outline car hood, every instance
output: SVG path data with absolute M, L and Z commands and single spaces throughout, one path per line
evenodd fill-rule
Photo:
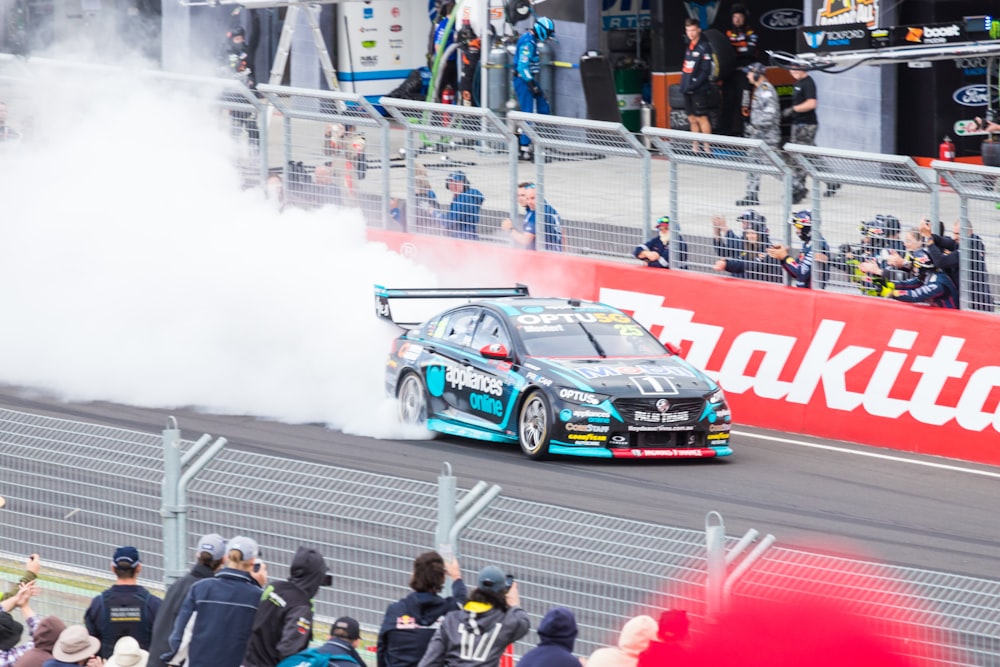
M 635 393 L 641 389 L 634 379 L 644 377 L 654 378 L 668 393 L 674 393 L 671 388 L 681 395 L 695 395 L 702 396 L 717 388 L 717 383 L 679 357 L 672 356 L 639 359 L 633 358 L 604 359 L 530 358 L 525 366 L 536 365 L 541 374 L 551 376 L 552 381 L 562 386 L 569 386 L 589 391 L 613 395 L 625 391 Z

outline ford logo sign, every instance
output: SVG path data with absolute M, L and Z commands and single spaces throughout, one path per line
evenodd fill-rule
M 793 30 L 803 25 L 803 11 L 799 9 L 788 8 L 770 10 L 761 16 L 760 22 L 763 27 L 774 30 Z
M 982 106 L 987 106 L 989 103 L 989 97 L 986 85 L 982 84 L 964 86 L 956 90 L 953 94 L 953 100 L 960 105 L 973 107 Z

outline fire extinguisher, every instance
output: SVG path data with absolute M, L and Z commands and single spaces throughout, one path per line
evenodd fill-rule
M 955 161 L 955 146 L 950 137 L 949 136 L 945 136 L 939 146 L 939 159 L 943 161 Z
M 456 101 L 455 89 L 449 84 L 441 91 L 441 103 L 443 104 L 454 105 Z M 442 124 L 446 125 L 450 125 L 451 121 L 451 113 L 444 113 L 442 116 Z

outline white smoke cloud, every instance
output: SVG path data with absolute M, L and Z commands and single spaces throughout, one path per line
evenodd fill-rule
M 129 76 L 95 78 L 85 72 L 73 72 L 76 88 L 48 87 L 37 98 L 4 84 L 0 99 L 8 99 L 11 121 L 30 115 L 16 105 L 33 105 L 31 130 L 19 144 L 0 145 L 0 230 L 0 284 L 4 285 L 3 325 L 0 329 L 0 382 L 50 391 L 69 400 L 103 400 L 150 407 L 195 406 L 206 411 L 245 414 L 294 422 L 323 422 L 354 433 L 385 436 L 397 434 L 383 387 L 385 357 L 397 329 L 374 317 L 372 285 L 435 286 L 435 276 L 380 245 L 367 242 L 361 213 L 354 210 L 278 211 L 259 188 L 242 190 L 226 121 L 200 101 Z M 31 82 L 36 94 L 43 84 Z

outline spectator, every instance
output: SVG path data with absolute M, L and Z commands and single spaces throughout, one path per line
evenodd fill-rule
M 765 217 L 754 210 L 748 210 L 738 218 L 743 224 L 742 235 L 738 237 L 726 227 L 724 219 L 720 217 L 713 218 L 713 244 L 717 254 L 721 257 L 715 263 L 713 268 L 717 271 L 725 271 L 735 276 L 764 281 L 781 283 L 783 274 L 780 263 L 768 256 L 767 251 L 770 241 Z
M 816 146 L 815 139 L 818 128 L 817 103 L 817 94 L 815 82 L 804 69 L 791 69 L 790 72 L 795 81 L 793 92 L 792 105 L 782 112 L 782 117 L 791 118 L 791 132 L 790 143 Z M 808 195 L 806 184 L 806 171 L 795 162 L 789 161 L 794 170 L 793 193 L 793 203 L 799 203 Z M 833 196 L 840 189 L 840 184 L 832 183 L 827 185 L 824 196 Z
M 689 630 L 689 622 L 686 611 L 682 610 L 671 609 L 663 612 L 660 617 L 658 623 L 657 635 L 650 643 L 648 648 L 640 654 L 637 667 L 666 667 L 677 664 L 682 664 L 684 652 Z
M 780 104 L 776 89 L 767 78 L 764 65 L 760 63 L 753 63 L 745 69 L 747 79 L 752 89 L 747 121 L 743 134 L 748 138 L 761 140 L 776 151 L 780 150 L 781 140 L 780 117 Z M 738 207 L 760 205 L 759 194 L 761 178 L 758 171 L 752 170 L 747 173 L 745 197 L 735 203 Z
M 647 615 L 641 615 L 628 620 L 623 627 L 616 647 L 607 647 L 596 649 L 586 661 L 586 667 L 636 667 L 640 654 L 647 650 L 651 642 L 657 633 L 657 622 L 651 617 Z
M 680 89 L 685 98 L 685 110 L 688 116 L 691 131 L 706 134 L 713 133 L 709 114 L 719 108 L 721 101 L 719 88 L 714 78 L 715 67 L 712 48 L 707 39 L 701 39 L 702 31 L 698 19 L 688 17 L 685 21 L 685 32 L 688 43 L 683 62 Z M 695 141 L 692 148 L 695 153 L 699 151 L 699 143 Z M 701 147 L 705 152 L 709 152 L 709 145 L 705 144 Z
M 501 223 L 501 228 L 509 233 L 515 245 L 526 249 L 533 250 L 537 249 L 536 237 L 537 233 L 537 194 L 535 182 L 521 182 L 518 186 L 518 204 L 525 207 L 525 215 L 522 226 L 522 230 L 517 230 L 510 219 L 504 219 Z M 543 206 L 544 244 L 545 251 L 563 252 L 564 246 L 560 216 L 552 206 L 546 201 Z
M 441 217 L 442 223 L 452 237 L 470 240 L 478 240 L 478 228 L 484 195 L 478 189 L 472 188 L 465 173 L 461 170 L 450 173 L 446 182 L 446 187 L 454 196 L 448 209 Z
M 252 91 L 256 86 L 252 69 L 249 65 L 249 57 L 246 47 L 246 30 L 240 26 L 227 32 L 225 43 L 221 49 L 222 71 L 223 76 L 237 80 Z M 251 147 L 259 150 L 260 134 L 255 111 L 239 109 L 230 109 L 231 127 L 231 135 L 235 138 L 241 138 L 245 128 Z M 247 105 L 248 101 L 243 95 L 236 93 L 224 93 L 223 100 L 232 104 Z
M 878 214 L 874 220 L 860 223 L 859 230 L 862 236 L 860 245 L 845 244 L 840 247 L 841 257 L 839 261 L 847 273 L 850 281 L 858 286 L 863 294 L 878 296 L 881 292 L 881 286 L 874 281 L 874 276 L 883 276 L 890 267 L 889 262 L 890 258 L 906 251 L 902 243 L 898 238 L 899 222 L 895 216 Z
M 975 117 L 972 124 L 967 126 L 967 130 L 973 132 L 981 131 L 991 133 L 1000 133 L 1000 123 L 995 122 L 995 120 L 988 115 L 986 119 L 979 117 Z
M 750 92 L 742 75 L 743 69 L 758 61 L 758 35 L 748 24 L 749 12 L 743 3 L 734 3 L 730 10 L 730 27 L 725 33 L 736 56 L 736 65 L 729 77 L 723 82 L 723 98 L 722 127 L 716 130 L 734 136 L 740 136 L 749 102 Z
M 932 306 L 947 308 L 958 308 L 957 289 L 951 279 L 939 269 L 926 249 L 921 248 L 908 253 L 908 260 L 914 274 L 912 278 L 894 283 L 886 280 L 882 283 L 884 287 L 883 295 L 901 301 L 911 303 L 926 303 Z
M 21 138 L 21 134 L 6 123 L 8 114 L 8 111 L 6 102 L 0 101 L 0 142 L 17 140 Z
M 157 613 L 153 626 L 150 644 L 148 663 L 149 667 L 165 667 L 165 662 L 159 657 L 170 650 L 169 639 L 175 621 L 182 605 L 191 587 L 198 581 L 212 577 L 222 566 L 226 551 L 226 540 L 213 532 L 200 538 L 195 548 L 196 562 L 190 571 L 170 586 Z
M 395 198 L 390 198 L 390 216 L 402 227 L 403 231 L 418 232 L 439 227 L 438 222 L 440 207 L 429 180 L 426 168 L 421 165 L 417 165 L 414 172 L 414 198 L 416 205 L 416 211 L 415 220 L 409 220 L 405 206 L 406 202 Z
M 766 251 L 769 257 L 778 260 L 785 272 L 794 279 L 796 288 L 811 288 L 814 270 L 817 263 L 825 259 L 817 256 L 826 249 L 821 239 L 812 240 L 812 216 L 810 211 L 803 210 L 792 213 L 790 223 L 796 230 L 803 245 L 796 259 L 789 256 L 789 248 L 779 243 L 771 245 Z
M 161 599 L 153 595 L 144 587 L 139 585 L 137 580 L 142 567 L 138 550 L 133 546 L 121 546 L 114 551 L 111 567 L 117 578 L 116 583 L 94 598 L 85 614 L 84 619 L 89 634 L 101 641 L 101 657 L 107 659 L 112 653 L 116 642 L 123 636 L 133 636 L 142 648 L 148 649 L 157 612 L 161 604 Z
M 149 652 L 140 648 L 134 638 L 126 636 L 118 640 L 111 656 L 105 663 L 105 667 L 146 667 L 149 656 Z
M 284 182 L 282 174 L 278 173 L 273 173 L 268 176 L 265 186 L 265 190 L 267 198 L 276 207 L 279 212 L 283 211 L 285 205 Z
M 82 625 L 73 625 L 66 628 L 59 636 L 52 650 L 53 658 L 44 663 L 43 667 L 103 667 L 105 661 L 98 655 L 102 644 L 99 639 L 88 634 L 86 627 Z
M 53 615 L 40 619 L 32 635 L 33 647 L 29 649 L 13 663 L 13 667 L 41 667 L 47 661 L 53 658 L 52 651 L 62 631 L 66 629 L 65 623 L 59 618 Z
M 24 626 L 13 618 L 10 613 L 14 608 L 18 608 L 28 628 L 30 636 L 34 637 L 39 621 L 36 615 L 30 606 L 30 598 L 38 593 L 33 581 L 25 584 L 20 584 L 17 594 L 0 602 L 0 667 L 10 667 L 35 646 L 32 641 L 20 643 L 23 634 Z
M 473 665 L 480 667 L 498 667 L 501 658 L 508 645 L 524 637 L 530 629 L 530 621 L 526 612 L 521 608 L 517 582 L 508 579 L 502 570 L 495 566 L 488 566 L 479 573 L 477 588 L 470 593 L 469 599 L 461 610 L 449 612 L 433 636 L 418 667 L 469 667 Z
M 186 660 L 186 667 L 240 667 L 245 654 L 255 615 L 262 593 L 262 587 L 267 581 L 266 565 L 258 560 L 258 545 L 249 537 L 235 536 L 227 544 L 227 565 L 219 570 L 213 577 L 196 582 L 191 588 L 182 605 L 169 640 L 170 650 L 160 657 L 169 665 L 180 665 Z
M 19 590 L 20 585 L 29 583 L 36 580 L 40 571 L 41 565 L 41 561 L 38 554 L 32 554 L 25 560 L 25 572 L 17 584 L 0 596 L 0 600 L 4 600 L 16 596 Z
M 518 663 L 518 667 L 581 667 L 582 661 L 573 654 L 575 640 L 578 634 L 578 628 L 573 612 L 563 607 L 556 607 L 549 610 L 541 621 L 537 631 L 539 642 L 537 646 L 526 653 Z
M 332 584 L 332 579 L 323 556 L 318 550 L 304 546 L 299 546 L 292 560 L 289 580 L 267 587 L 256 612 L 246 654 L 242 663 L 244 667 L 275 667 L 282 659 L 306 649 L 312 639 L 313 619 L 313 599 L 321 586 Z
M 538 44 L 554 38 L 555 25 L 551 18 L 538 16 L 533 26 L 518 38 L 515 51 L 513 84 L 520 110 L 527 113 L 550 114 L 551 110 L 545 93 L 540 86 L 537 78 L 540 71 L 540 57 L 538 51 Z M 522 133 L 519 138 L 520 160 L 531 161 L 535 158 L 528 134 Z
M 357 649 L 361 645 L 360 625 L 358 621 L 351 617 L 344 616 L 336 619 L 331 626 L 329 640 L 317 649 L 316 652 L 330 655 L 328 663 L 329 667 L 362 667 L 366 664 L 363 658 L 358 654 Z
M 435 550 L 418 555 L 415 559 L 409 585 L 413 592 L 388 606 L 377 639 L 377 667 L 416 667 L 422 658 L 440 620 L 447 613 L 461 608 L 467 600 L 467 591 L 457 560 L 444 561 L 443 557 Z M 446 576 L 452 579 L 451 597 L 443 598 L 438 594 L 443 588 Z
M 344 196 L 341 187 L 337 184 L 336 174 L 334 168 L 326 164 L 320 164 L 315 167 L 313 174 L 313 203 L 320 207 L 332 205 L 339 207 L 344 206 Z
M 950 238 L 943 234 L 943 224 L 940 234 L 930 234 L 930 221 L 925 218 L 921 221 L 920 230 L 935 265 L 947 275 L 961 295 L 961 254 L 959 248 L 959 242 L 961 238 L 961 221 L 955 221 Z M 968 298 L 968 307 L 974 310 L 990 312 L 994 309 L 988 269 L 985 260 L 985 245 L 981 237 L 973 232 L 970 222 L 967 247 L 971 249 L 969 257 Z
M 658 235 L 633 249 L 633 255 L 645 263 L 648 268 L 670 268 L 670 216 L 663 215 L 657 221 L 655 227 Z M 680 268 L 686 268 L 687 254 L 687 245 L 683 238 L 678 235 L 676 243 L 677 254 L 676 259 Z

